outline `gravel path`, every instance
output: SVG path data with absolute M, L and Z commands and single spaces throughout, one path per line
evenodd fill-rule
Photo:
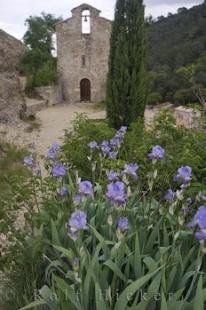
M 40 122 L 41 125 L 39 129 L 33 130 L 32 132 L 28 132 L 28 127 L 32 125 L 22 122 L 14 126 L 10 126 L 2 124 L 0 126 L 0 137 L 2 139 L 20 146 L 24 146 L 29 148 L 33 148 L 39 155 L 45 155 L 48 148 L 53 142 L 60 141 L 60 143 L 64 135 L 64 130 L 67 129 L 72 128 L 72 122 L 76 117 L 77 113 L 84 113 L 91 119 L 104 119 L 106 115 L 105 111 L 96 110 L 93 104 L 83 103 L 73 104 L 58 105 L 46 108 L 36 113 L 36 117 Z

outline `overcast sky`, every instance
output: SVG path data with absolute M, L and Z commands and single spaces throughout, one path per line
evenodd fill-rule
M 71 9 L 85 2 L 94 6 L 102 11 L 101 15 L 110 19 L 113 19 L 115 0 L 0 0 L 0 28 L 6 31 L 21 40 L 25 31 L 25 27 L 24 23 L 25 19 L 31 15 L 39 15 L 43 11 L 47 13 L 51 13 L 64 18 L 69 18 Z M 199 4 L 204 1 L 202 0 L 145 0 L 146 8 L 146 15 L 152 14 L 155 17 L 162 15 L 167 15 L 168 12 L 175 13 L 179 7 L 186 7 L 188 8 Z

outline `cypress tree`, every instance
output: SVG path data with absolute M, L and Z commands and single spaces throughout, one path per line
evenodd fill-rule
M 145 34 L 145 30 L 144 9 L 143 0 L 128 0 L 127 3 L 126 13 L 128 32 L 128 42 L 129 64 L 130 88 L 129 93 L 128 104 L 127 108 L 130 116 L 129 122 L 134 121 L 138 117 L 144 117 L 144 113 L 145 109 L 147 93 L 146 72 L 146 51 Z
M 118 105 L 116 105 L 116 101 L 115 99 L 117 95 L 117 89 L 114 87 L 117 70 L 115 70 L 115 67 L 118 68 L 117 59 L 117 54 L 116 50 L 120 50 L 120 41 L 122 41 L 123 40 L 119 40 L 120 30 L 122 33 L 125 26 L 126 1 L 127 0 L 118 0 L 116 1 L 115 12 L 115 16 L 112 27 L 112 30 L 110 42 L 110 48 L 109 69 L 107 79 L 107 92 L 106 96 L 107 106 L 107 116 L 109 120 L 110 125 L 114 127 L 115 127 L 119 126 L 116 124 L 118 117 Z M 119 97 L 120 93 L 118 96 Z
M 111 42 L 111 46 L 108 77 L 107 82 L 107 115 L 110 125 L 116 128 L 120 127 L 122 125 L 128 125 L 139 117 L 143 118 L 146 102 L 146 62 L 145 33 L 144 10 L 143 0 L 117 0 L 115 14 L 115 18 L 112 31 Z

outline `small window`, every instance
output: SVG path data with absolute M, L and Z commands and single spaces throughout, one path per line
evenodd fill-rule
M 82 12 L 82 33 L 85 34 L 90 34 L 91 32 L 91 21 L 90 12 L 89 10 L 85 10 L 83 11 Z
M 82 55 L 82 67 L 86 66 L 86 59 L 85 55 Z

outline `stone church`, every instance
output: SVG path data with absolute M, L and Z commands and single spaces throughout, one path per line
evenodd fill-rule
M 87 4 L 82 4 L 72 10 L 72 17 L 60 22 L 56 26 L 57 48 L 57 63 L 59 82 L 61 88 L 63 99 L 69 102 L 99 102 L 105 100 L 106 90 L 106 81 L 108 69 L 108 64 L 110 45 L 110 38 L 112 25 L 111 21 L 100 16 L 101 11 Z

